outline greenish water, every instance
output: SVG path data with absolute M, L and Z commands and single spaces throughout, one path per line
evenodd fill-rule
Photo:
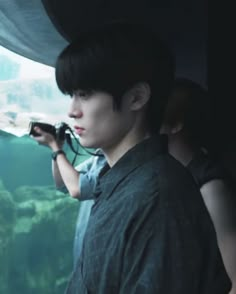
M 63 294 L 72 268 L 73 242 L 76 220 L 78 215 L 79 201 L 72 199 L 67 195 L 57 191 L 54 186 L 51 174 L 51 165 L 50 150 L 45 147 L 39 146 L 31 139 L 27 136 L 19 138 L 2 133 L 0 135 L 0 293 L 9 294 Z M 81 161 L 85 160 L 88 156 L 81 156 L 77 161 L 76 165 Z M 69 158 L 73 159 L 73 155 L 69 154 Z

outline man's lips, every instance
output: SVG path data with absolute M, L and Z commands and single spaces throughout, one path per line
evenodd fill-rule
M 74 126 L 75 132 L 80 135 L 85 129 L 81 127 L 77 126 Z

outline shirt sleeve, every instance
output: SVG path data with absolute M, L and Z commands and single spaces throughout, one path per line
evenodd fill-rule
M 91 200 L 94 198 L 93 195 L 94 190 L 96 182 L 96 179 L 88 174 L 80 173 L 80 178 L 79 182 L 80 186 L 80 195 L 79 199 L 80 201 L 87 200 Z
M 78 184 L 80 188 L 80 195 L 79 200 L 81 201 L 86 200 L 90 200 L 94 199 L 94 191 L 96 186 L 99 173 L 106 163 L 106 159 L 105 159 L 104 155 L 97 151 L 97 152 L 100 156 L 92 156 L 88 159 L 86 160 L 76 167 L 76 169 L 79 173 L 79 182 Z M 68 193 L 67 187 L 63 187 L 59 189 L 61 192 Z
M 80 187 L 80 196 L 79 200 L 81 201 L 86 200 L 90 200 L 94 199 L 94 193 L 98 180 L 99 173 L 106 163 L 105 157 L 103 156 L 93 156 L 88 163 L 84 165 L 80 170 L 80 177 L 79 181 Z
M 172 207 L 159 209 L 157 200 L 148 204 L 136 214 L 135 218 L 131 220 L 127 233 L 128 238 L 125 252 L 122 276 L 121 294 L 129 293 L 130 294 L 173 294 L 206 293 L 199 283 L 199 275 L 207 277 L 205 282 L 208 284 L 208 289 L 212 289 L 211 293 L 229 293 L 225 290 L 227 287 L 226 283 L 227 279 L 222 273 L 224 270 L 221 263 L 215 265 L 220 259 L 218 255 L 218 251 L 211 248 L 206 245 L 206 251 L 197 247 L 204 245 L 197 241 L 194 229 L 186 218 L 178 216 L 172 213 Z M 209 277 L 208 266 L 214 266 L 206 263 L 212 260 L 216 269 L 215 276 Z M 207 254 L 207 257 L 202 255 Z M 231 285 L 228 285 L 229 290 Z
M 77 170 L 80 175 L 80 177 L 78 185 L 80 185 L 80 188 L 83 187 L 83 184 L 81 185 L 81 181 L 82 183 L 84 182 L 85 190 L 84 192 L 86 192 L 86 187 L 90 187 L 89 186 L 88 178 L 85 175 L 89 172 L 93 163 L 93 157 L 90 157 L 90 158 L 81 163 L 77 166 L 74 168 Z M 64 187 L 57 188 L 57 190 L 65 194 L 69 193 L 68 192 L 68 190 L 66 186 L 62 186 Z

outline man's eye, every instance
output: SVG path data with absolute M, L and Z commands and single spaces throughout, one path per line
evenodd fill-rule
M 89 91 L 88 91 L 81 90 L 77 91 L 73 94 L 76 96 L 82 98 L 86 98 L 87 99 L 91 94 L 91 92 Z
M 80 97 L 86 97 L 90 94 L 86 91 L 80 91 L 79 94 Z

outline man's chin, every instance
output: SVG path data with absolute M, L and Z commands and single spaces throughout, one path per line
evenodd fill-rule
M 85 140 L 82 138 L 81 137 L 79 141 L 81 146 L 85 148 L 90 148 L 95 149 L 99 148 L 95 142 L 90 142 L 87 140 Z

